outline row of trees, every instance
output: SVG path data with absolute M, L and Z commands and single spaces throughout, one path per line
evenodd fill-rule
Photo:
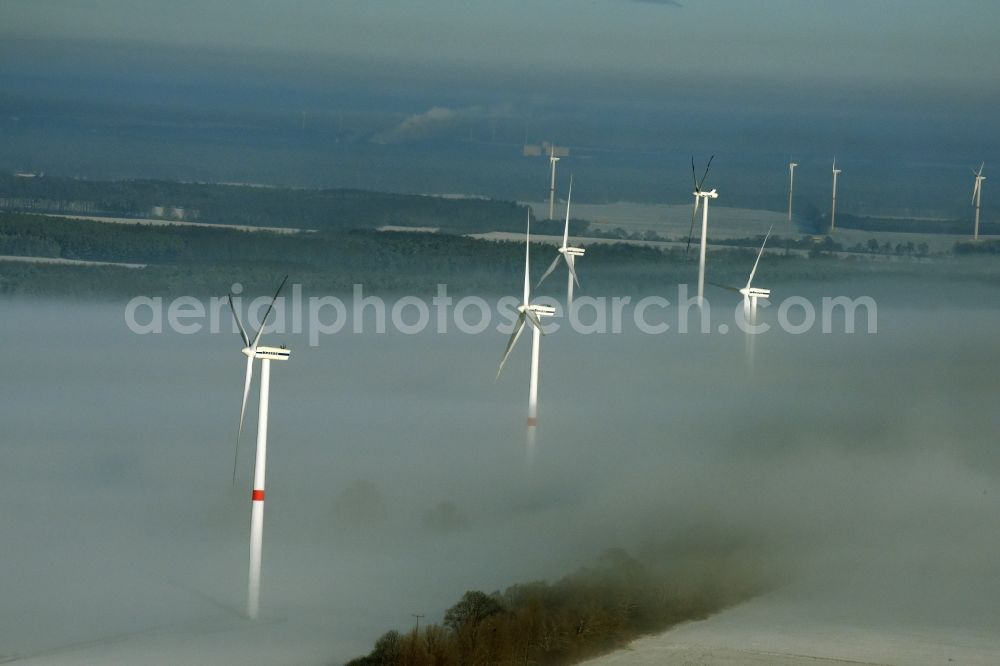
M 971 212 L 968 220 L 931 220 L 915 218 L 891 218 L 867 217 L 838 212 L 836 223 L 838 228 L 886 233 L 891 232 L 929 234 L 947 234 L 954 235 L 971 234 L 973 226 Z M 980 233 L 985 234 L 1000 234 L 1000 223 L 990 222 L 981 224 Z M 825 229 L 829 228 L 829 216 L 824 216 L 821 228 Z
M 263 285 L 289 272 L 306 288 L 327 293 L 349 290 L 354 283 L 362 283 L 372 290 L 423 289 L 432 292 L 437 283 L 448 283 L 454 292 L 492 293 L 519 286 L 523 273 L 524 247 L 522 242 L 490 241 L 445 234 L 356 231 L 333 231 L 303 234 L 277 234 L 214 228 L 113 224 L 21 214 L 0 214 L 0 255 L 38 256 L 91 261 L 149 264 L 147 269 L 122 273 L 122 269 L 6 264 L 0 274 L 0 289 L 8 293 L 66 293 L 65 275 L 98 292 L 123 293 L 122 284 L 101 285 L 104 280 L 123 280 L 138 293 L 169 293 L 174 287 L 187 294 L 214 293 L 237 279 L 249 287 L 258 275 Z M 660 283 L 665 279 L 682 280 L 689 268 L 681 253 L 649 247 L 622 245 L 594 245 L 588 253 L 588 285 L 592 290 Z M 549 259 L 544 246 L 535 245 L 536 268 Z
M 36 256 L 95 261 L 149 264 L 141 270 L 4 263 L 0 269 L 0 293 L 61 295 L 213 294 L 238 280 L 248 288 L 270 290 L 269 285 L 289 273 L 307 291 L 322 293 L 347 293 L 355 283 L 364 284 L 367 291 L 433 293 L 438 283 L 447 283 L 452 295 L 517 292 L 523 275 L 524 242 L 478 240 L 459 235 L 361 230 L 294 234 L 277 234 L 224 228 L 114 224 L 22 214 L 0 214 L 0 255 Z M 670 248 L 619 244 L 590 244 L 581 276 L 586 294 L 659 293 L 668 285 L 691 282 L 698 253 L 686 253 L 681 246 Z M 807 244 L 815 256 L 808 258 L 770 254 L 760 271 L 769 280 L 815 280 L 856 273 L 864 268 L 856 262 L 827 260 L 822 265 L 812 260 L 843 247 L 828 238 L 821 242 Z M 710 261 L 713 281 L 725 283 L 742 280 L 756 257 L 757 238 L 735 240 L 732 249 L 713 249 Z M 855 251 L 923 255 L 929 251 L 922 245 L 883 246 L 873 241 L 867 247 L 857 246 Z M 532 256 L 537 273 L 551 258 L 552 246 L 534 245 Z M 955 253 L 988 252 L 988 243 L 970 249 L 960 244 Z M 561 294 L 561 279 L 545 284 L 550 294 Z M 900 264 L 893 271 L 917 270 Z M 939 270 L 955 270 L 954 266 L 942 266 Z
M 447 666 L 465 664 L 570 664 L 623 646 L 640 635 L 663 630 L 682 621 L 702 619 L 728 605 L 746 598 L 757 592 L 755 585 L 724 586 L 708 584 L 697 589 L 657 572 L 617 548 L 604 554 L 596 563 L 552 584 L 541 582 L 515 585 L 502 592 L 469 591 L 445 613 L 442 625 L 432 624 L 405 634 L 392 630 L 379 638 L 370 654 L 349 662 L 349 666 Z
M 474 198 L 448 198 L 339 189 L 315 190 L 174 182 L 154 180 L 93 181 L 51 177 L 25 179 L 0 174 L 0 200 L 50 202 L 59 207 L 49 212 L 62 212 L 70 204 L 107 215 L 123 217 L 148 217 L 155 206 L 166 206 L 198 211 L 199 221 L 207 223 L 329 230 L 370 229 L 385 225 L 439 228 L 443 231 L 458 233 L 524 230 L 526 207 L 513 202 Z

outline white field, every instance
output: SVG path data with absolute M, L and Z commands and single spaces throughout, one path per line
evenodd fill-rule
M 572 204 L 572 217 L 590 221 L 594 229 L 611 230 L 617 227 L 640 233 L 651 231 L 666 237 L 687 238 L 691 224 L 691 205 L 648 204 L 625 202 L 607 204 Z M 709 238 L 741 238 L 763 235 L 773 223 L 775 235 L 788 236 L 787 214 L 778 212 L 728 207 L 713 203 L 709 210 Z M 933 251 L 950 250 L 956 242 L 970 240 L 972 235 L 889 233 L 838 229 L 831 236 L 847 248 L 875 237 L 882 243 L 927 243 Z M 548 209 L 548 202 L 526 202 L 537 214 L 544 215 Z M 565 202 L 558 202 L 556 217 L 565 216 Z M 695 237 L 699 232 L 701 220 L 700 215 L 696 222 Z M 1000 238 L 981 236 L 981 238 L 995 240 Z
M 954 664 L 985 666 L 997 664 L 1000 653 L 1000 634 L 994 630 L 913 623 L 902 620 L 860 618 L 857 612 L 818 607 L 816 603 L 804 603 L 777 593 L 759 598 L 702 621 L 684 624 L 660 635 L 639 639 L 623 650 L 586 662 L 589 666 L 648 665 L 667 666 L 677 665 L 694 666 L 765 665 L 782 666 L 852 664 L 931 666 Z
M 52 217 L 93 221 L 106 223 L 123 224 L 135 224 L 147 226 L 181 226 L 226 229 L 234 229 L 244 231 L 262 231 L 283 234 L 308 233 L 315 230 L 293 228 L 243 225 L 233 225 L 160 219 L 142 218 L 128 218 L 56 214 L 42 214 Z
M 136 263 L 107 262 L 69 259 L 49 257 L 27 256 L 0 255 L 0 262 L 9 261 L 13 262 L 30 263 L 56 264 L 86 266 L 113 266 L 138 269 L 146 267 L 146 264 Z

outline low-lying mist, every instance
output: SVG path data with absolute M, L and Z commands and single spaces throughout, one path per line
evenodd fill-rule
M 523 581 L 560 578 L 615 547 L 701 575 L 723 562 L 812 607 L 835 608 L 855 618 L 978 627 L 996 626 L 1000 573 L 1000 454 L 996 449 L 1000 314 L 994 308 L 921 304 L 914 289 L 879 299 L 878 333 L 792 335 L 773 329 L 756 340 L 754 370 L 748 370 L 741 334 L 579 335 L 566 328 L 542 339 L 538 449 L 530 466 L 524 453 L 529 339 L 522 340 L 498 382 L 493 379 L 506 339 L 491 328 L 479 335 L 337 334 L 310 348 L 305 335 L 266 335 L 266 344 L 289 344 L 291 361 L 272 364 L 261 624 L 251 632 L 240 618 L 246 583 L 249 489 L 256 418 L 256 384 L 251 394 L 235 489 L 230 480 L 244 362 L 237 335 L 133 335 L 125 326 L 122 306 L 3 301 L 0 338 L 7 352 L 2 393 L 0 657 L 40 655 L 59 662 L 86 661 L 107 648 L 146 662 L 196 656 L 222 661 L 330 663 L 368 653 L 373 640 L 389 628 L 409 629 L 416 612 L 435 622 L 468 589 L 490 591 Z M 997 290 L 966 286 L 966 301 L 991 302 Z

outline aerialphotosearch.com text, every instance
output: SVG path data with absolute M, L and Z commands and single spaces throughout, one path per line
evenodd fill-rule
M 543 320 L 543 333 L 554 333 L 565 326 L 582 335 L 625 333 L 630 328 L 647 335 L 740 332 L 752 334 L 763 334 L 774 328 L 796 336 L 818 329 L 823 333 L 856 333 L 858 321 L 863 321 L 865 334 L 877 333 L 877 305 L 872 297 L 825 296 L 817 303 L 801 296 L 790 296 L 775 302 L 760 300 L 756 322 L 748 322 L 740 297 L 719 297 L 714 308 L 706 297 L 701 305 L 686 284 L 679 284 L 674 301 L 661 296 L 578 296 L 568 312 L 562 303 L 551 297 L 532 298 L 532 303 L 556 308 L 555 316 Z M 307 335 L 309 346 L 318 346 L 322 337 L 339 334 L 385 334 L 390 329 L 410 336 L 431 330 L 443 334 L 455 331 L 476 336 L 491 328 L 508 336 L 518 320 L 520 299 L 504 295 L 492 302 L 478 296 L 466 296 L 456 299 L 448 294 L 447 284 L 439 284 L 433 297 L 402 296 L 389 299 L 364 293 L 363 285 L 355 283 L 350 299 L 331 295 L 303 297 L 301 285 L 294 284 L 289 295 L 278 297 L 264 333 Z M 126 304 L 124 319 L 131 332 L 142 335 L 162 333 L 166 330 L 181 334 L 237 332 L 227 297 L 210 297 L 207 301 L 191 296 L 172 298 L 136 296 Z M 254 329 L 258 329 L 272 299 L 268 294 L 246 300 L 241 283 L 232 284 L 233 303 Z

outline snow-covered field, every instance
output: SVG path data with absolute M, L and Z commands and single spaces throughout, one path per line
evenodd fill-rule
M 592 228 L 609 231 L 619 227 L 627 231 L 642 234 L 650 230 L 664 237 L 687 238 L 691 225 L 691 205 L 648 204 L 628 202 L 607 204 L 572 204 L 572 217 L 591 221 Z M 780 236 L 789 236 L 787 214 L 770 211 L 729 207 L 721 201 L 710 205 L 709 239 L 743 238 L 763 235 L 773 225 L 773 233 Z M 927 243 L 932 251 L 950 250 L 957 241 L 969 241 L 973 226 L 970 219 L 970 235 L 930 234 L 918 234 L 839 229 L 832 234 L 833 239 L 846 247 L 865 242 L 874 237 L 882 243 Z M 547 202 L 526 202 L 539 215 L 547 215 Z M 556 205 L 556 218 L 565 216 L 565 202 Z M 700 216 L 696 222 L 695 237 L 699 232 Z
M 283 227 L 240 225 L 234 225 L 162 219 L 163 218 L 130 218 L 103 216 L 57 214 L 44 214 L 46 216 L 99 222 L 113 224 L 152 226 L 178 226 L 225 229 L 247 231 L 264 231 L 272 233 L 285 234 L 305 233 L 313 230 Z
M 87 266 L 112 266 L 130 268 L 144 268 L 147 264 L 133 263 L 107 262 L 69 259 L 52 257 L 28 256 L 0 255 L 0 262 L 8 261 L 26 263 L 36 263 L 70 265 Z
M 974 666 L 996 666 L 1000 657 L 1000 635 L 996 623 L 970 627 L 926 624 L 891 618 L 865 618 L 864 613 L 826 608 L 814 601 L 806 602 L 775 593 L 751 601 L 702 621 L 684 624 L 662 634 L 638 639 L 626 649 L 586 662 L 590 666 L 649 665 L 676 666 L 723 666 L 750 665 L 803 666 L 846 663 L 909 666 L 945 666 L 951 664 Z

